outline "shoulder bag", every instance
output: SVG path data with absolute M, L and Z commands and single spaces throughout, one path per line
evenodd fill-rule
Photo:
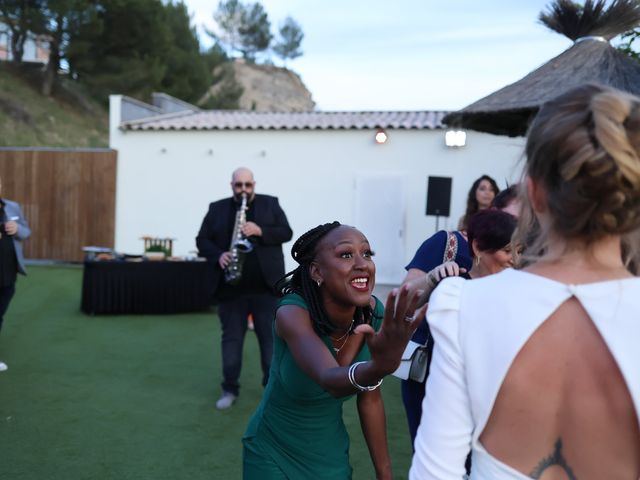
M 433 338 L 429 329 L 425 343 L 421 344 L 410 340 L 402 355 L 400 365 L 393 375 L 404 380 L 412 380 L 421 383 L 425 381 L 428 374 L 430 364 L 433 350 Z M 458 241 L 454 232 L 447 232 L 447 238 L 443 255 L 443 263 L 454 260 L 457 254 L 458 248 Z

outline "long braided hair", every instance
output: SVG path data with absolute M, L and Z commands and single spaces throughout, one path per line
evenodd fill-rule
M 293 293 L 300 295 L 306 301 L 314 330 L 320 335 L 330 336 L 336 330 L 336 326 L 332 323 L 324 307 L 320 293 L 320 288 L 312 279 L 310 273 L 311 263 L 316 259 L 317 247 L 321 239 L 331 231 L 341 226 L 340 222 L 335 221 L 330 223 L 326 223 L 313 228 L 302 235 L 296 240 L 291 249 L 291 256 L 299 264 L 297 268 L 289 272 L 277 282 L 276 289 L 281 296 Z M 365 323 L 370 324 L 373 316 L 373 309 L 368 305 L 364 307 L 356 307 L 354 319 L 354 326 Z

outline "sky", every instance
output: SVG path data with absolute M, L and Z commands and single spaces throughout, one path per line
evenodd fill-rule
M 432 0 L 261 0 L 271 20 L 273 33 L 287 16 L 293 17 L 301 26 L 305 36 L 302 43 L 303 56 L 289 62 L 288 67 L 297 73 L 311 92 L 318 110 L 327 111 L 428 110 L 457 110 L 521 78 L 571 46 L 571 41 L 565 37 L 549 30 L 537 21 L 539 13 L 547 8 L 551 0 L 458 0 L 437 2 Z M 203 45 L 210 46 L 212 39 L 203 33 L 203 27 L 214 28 L 213 14 L 218 4 L 216 0 L 185 0 Z

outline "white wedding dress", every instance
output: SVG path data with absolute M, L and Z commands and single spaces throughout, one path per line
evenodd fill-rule
M 471 480 L 522 480 L 530 478 L 494 458 L 482 447 L 479 438 L 489 418 L 501 385 L 515 357 L 536 329 L 565 301 L 575 296 L 592 320 L 618 365 L 630 393 L 636 412 L 640 415 L 640 277 L 578 285 L 568 285 L 527 272 L 508 269 L 498 274 L 470 281 L 458 277 L 445 279 L 431 297 L 428 313 L 429 322 L 436 344 L 422 409 L 426 420 L 419 427 L 415 441 L 415 452 L 409 476 L 413 480 L 461 480 L 465 474 L 464 465 L 468 451 L 472 451 Z

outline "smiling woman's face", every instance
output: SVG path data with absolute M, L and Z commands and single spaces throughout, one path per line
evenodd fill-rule
M 343 225 L 328 233 L 318 246 L 316 257 L 311 266 L 311 275 L 314 281 L 321 280 L 320 290 L 324 299 L 345 306 L 359 306 L 363 307 L 369 304 L 375 281 L 375 264 L 372 259 L 373 253 L 366 237 L 354 227 Z
M 484 264 L 485 270 L 488 274 L 498 273 L 507 268 L 512 268 L 514 265 L 514 253 L 510 244 L 494 252 L 481 252 L 480 262 Z

